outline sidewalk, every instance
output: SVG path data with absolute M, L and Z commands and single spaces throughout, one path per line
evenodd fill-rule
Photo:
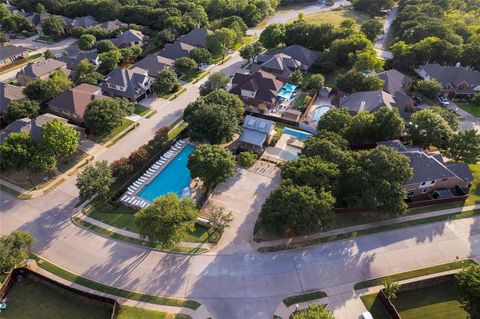
M 80 220 L 84 221 L 109 231 L 123 236 L 132 238 L 142 240 L 142 239 L 138 233 L 133 232 L 115 227 L 97 220 L 89 217 L 82 213 L 76 215 Z M 202 248 L 210 250 L 215 246 L 213 244 L 207 243 L 182 242 L 181 242 L 179 241 L 178 246 L 190 248 Z
M 400 217 L 369 223 L 336 229 L 304 236 L 263 242 L 254 244 L 255 249 L 267 247 L 272 247 L 276 246 L 293 244 L 335 235 L 363 230 L 380 226 L 383 226 L 421 219 L 451 214 L 466 211 L 474 210 L 480 208 L 480 203 L 475 205 L 459 207 L 448 209 L 413 215 Z

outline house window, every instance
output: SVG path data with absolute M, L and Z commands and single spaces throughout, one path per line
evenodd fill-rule
M 426 182 L 422 182 L 421 185 L 421 186 L 425 186 Z
M 426 193 L 428 190 L 428 188 L 426 188 L 422 190 L 422 193 Z

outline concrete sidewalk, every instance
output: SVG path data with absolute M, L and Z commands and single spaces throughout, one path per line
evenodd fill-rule
M 316 239 L 352 232 L 363 230 L 376 227 L 383 226 L 422 219 L 450 214 L 478 209 L 480 208 L 480 204 L 475 204 L 477 205 L 465 206 L 431 212 L 400 217 L 374 222 L 364 224 L 341 228 L 309 235 L 301 236 L 292 238 L 261 242 L 254 245 L 256 249 L 260 248 L 294 244 Z
M 114 233 L 127 237 L 142 240 L 141 236 L 137 233 L 129 231 L 124 229 L 118 228 L 108 224 L 102 222 L 88 216 L 82 213 L 74 216 L 85 222 L 87 222 L 101 228 Z M 205 243 L 183 242 L 179 242 L 178 245 L 179 246 L 190 248 L 202 248 L 210 250 L 215 246 L 209 243 Z

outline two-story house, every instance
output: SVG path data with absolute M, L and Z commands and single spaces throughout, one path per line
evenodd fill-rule
M 132 101 L 137 102 L 148 96 L 151 92 L 152 81 L 148 74 L 147 70 L 138 67 L 134 67 L 130 69 L 124 68 L 116 68 L 107 76 L 102 86 L 102 91 L 104 95 L 115 97 L 125 97 Z
M 279 81 L 273 74 L 260 70 L 251 74 L 236 73 L 232 80 L 232 86 L 230 93 L 237 95 L 248 105 L 252 105 L 257 107 L 262 104 L 271 109 L 278 101 L 278 93 L 284 82 Z

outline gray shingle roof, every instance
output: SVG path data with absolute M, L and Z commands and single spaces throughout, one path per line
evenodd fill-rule
M 191 51 L 196 47 L 182 42 L 177 41 L 171 44 L 167 44 L 164 49 L 160 51 L 159 55 L 170 59 L 175 60 L 181 57 L 184 57 L 189 56 L 190 51 Z
M 0 60 L 11 58 L 24 53 L 27 51 L 26 48 L 19 46 L 6 46 L 0 45 Z
M 281 81 L 277 80 L 275 76 L 267 72 L 263 71 L 257 71 L 257 72 L 247 75 L 239 73 L 235 74 L 232 80 L 233 87 L 230 92 L 237 95 L 241 95 L 241 89 L 252 91 L 256 91 L 255 98 L 257 100 L 271 103 L 277 98 L 278 94 L 278 90 L 282 87 L 283 83 Z
M 350 113 L 357 113 L 362 111 L 366 111 L 373 112 L 378 111 L 381 107 L 385 106 L 390 109 L 393 109 L 394 99 L 390 94 L 381 90 L 375 91 L 357 92 L 340 98 L 339 105 L 348 109 Z
M 430 77 L 435 79 L 444 85 L 451 84 L 457 85 L 465 81 L 469 83 L 473 87 L 480 85 L 480 72 L 478 71 L 469 70 L 463 67 L 449 66 L 442 66 L 438 64 L 427 64 L 419 67 L 426 71 Z
M 118 46 L 122 44 L 128 44 L 134 42 L 141 42 L 145 41 L 147 37 L 140 31 L 131 29 L 129 29 L 119 34 L 115 39 L 111 40 L 114 44 Z
M 378 77 L 384 81 L 383 90 L 393 95 L 396 91 L 404 91 L 405 85 L 412 82 L 411 78 L 398 71 L 394 69 L 390 69 L 392 70 L 385 71 L 377 74 Z
M 75 27 L 80 26 L 86 27 L 96 25 L 97 23 L 97 22 L 94 17 L 90 16 L 86 16 L 82 17 L 78 17 L 72 20 L 71 24 Z
M 23 87 L 12 85 L 6 83 L 0 82 L 0 114 L 4 114 L 8 108 L 8 107 L 12 101 L 21 99 L 26 97 L 23 93 Z
M 3 143 L 5 139 L 10 133 L 15 132 L 25 132 L 29 134 L 35 141 L 39 141 L 41 137 L 41 127 L 51 120 L 58 119 L 66 124 L 68 122 L 67 120 L 49 113 L 45 113 L 33 119 L 25 118 L 20 119 L 16 120 L 8 125 L 2 133 L 0 137 L 0 143 Z
M 137 67 L 132 67 L 134 68 L 126 69 L 116 68 L 108 75 L 102 87 L 103 90 L 109 92 L 113 92 L 117 95 L 119 95 L 133 99 L 144 93 L 145 89 L 141 85 L 141 83 L 145 83 L 149 79 L 147 70 Z M 108 87 L 109 83 L 127 88 L 125 91 L 117 90 Z
M 103 98 L 109 98 L 102 95 L 99 87 L 88 84 L 80 84 L 80 85 L 61 93 L 48 102 L 48 106 L 51 108 L 55 108 L 63 110 L 64 112 L 72 114 L 72 119 L 82 119 L 85 113 L 88 104 L 92 101 L 96 99 Z
M 114 31 L 118 29 L 124 25 L 124 23 L 118 20 L 111 20 L 113 21 L 108 21 L 98 24 L 98 27 L 110 32 Z
M 450 170 L 456 175 L 466 182 L 470 182 L 474 180 L 474 178 L 468 164 L 464 163 L 449 163 L 445 166 Z
M 136 63 L 135 62 L 135 67 L 138 67 L 144 69 L 148 71 L 149 76 L 154 77 L 162 70 L 169 67 L 173 66 L 175 61 L 171 59 L 157 55 L 151 54 L 149 54 L 144 58 Z
M 60 68 L 65 68 L 66 64 L 64 62 L 54 59 L 49 59 L 41 61 L 30 63 L 25 67 L 18 73 L 27 76 L 34 79 L 40 77 Z
M 186 34 L 182 35 L 177 41 L 185 43 L 194 46 L 206 48 L 206 36 L 208 35 L 209 31 L 205 28 L 195 28 Z
M 308 68 L 317 60 L 320 58 L 321 54 L 320 52 L 309 49 L 299 45 L 292 45 L 282 48 L 280 48 L 270 52 L 269 55 L 273 55 L 281 53 L 289 56 L 296 60 L 300 61 L 304 65 Z

